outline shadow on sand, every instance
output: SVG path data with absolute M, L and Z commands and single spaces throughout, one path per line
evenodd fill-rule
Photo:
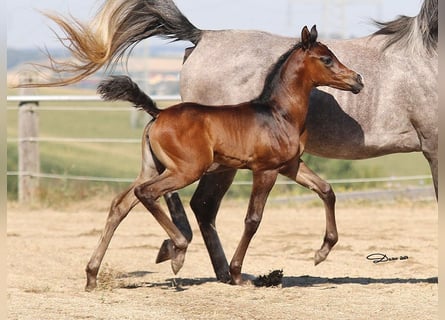
M 415 278 L 379 278 L 357 277 L 356 278 L 350 277 L 327 278 L 323 277 L 316 277 L 305 275 L 307 276 L 291 277 L 283 277 L 282 286 L 283 288 L 292 287 L 307 287 L 325 285 L 333 284 L 331 285 L 354 284 L 362 285 L 379 284 L 419 284 L 432 283 L 430 284 L 438 283 L 438 277 L 424 278 L 425 279 Z
M 438 284 L 438 277 L 422 278 L 380 278 L 358 277 L 339 277 L 333 278 L 317 277 L 305 275 L 296 277 L 290 276 L 283 276 L 281 288 L 300 287 L 306 287 L 330 285 L 337 285 L 356 284 L 360 285 L 383 284 L 389 285 L 394 284 Z M 133 289 L 146 287 L 161 288 L 170 290 L 183 291 L 188 289 L 188 287 L 201 285 L 209 283 L 220 283 L 217 279 L 212 277 L 196 278 L 169 278 L 164 281 L 155 282 L 145 281 L 137 281 L 137 279 L 151 273 L 152 272 L 140 271 L 135 271 L 120 276 L 119 278 L 124 279 L 134 278 L 135 282 L 129 283 L 123 283 L 118 287 L 124 289 Z M 258 277 L 248 274 L 243 274 L 244 279 L 248 279 L 252 281 Z

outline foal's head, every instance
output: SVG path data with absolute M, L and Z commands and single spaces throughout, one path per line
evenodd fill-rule
M 318 33 L 314 24 L 310 32 L 306 26 L 303 29 L 301 35 L 301 48 L 304 52 L 303 62 L 304 64 L 305 70 L 315 86 L 328 86 L 342 90 L 351 91 L 356 94 L 359 93 L 364 86 L 362 81 L 362 77 L 357 73 L 344 66 L 327 46 L 317 41 Z M 302 59 L 297 57 L 294 59 Z

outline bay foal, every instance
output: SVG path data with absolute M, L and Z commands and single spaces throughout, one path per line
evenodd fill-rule
M 260 223 L 267 197 L 275 182 L 278 174 L 282 174 L 298 182 L 305 181 L 299 170 L 304 165 L 300 159 L 307 139 L 305 124 L 310 92 L 316 86 L 328 86 L 358 94 L 363 87 L 361 76 L 344 66 L 328 48 L 317 41 L 317 31 L 315 25 L 310 31 L 305 26 L 301 33 L 301 41 L 281 57 L 269 73 L 262 92 L 257 99 L 237 105 L 212 107 L 193 103 L 182 103 L 163 110 L 158 109 L 153 101 L 136 86 L 128 77 L 122 76 L 103 81 L 97 90 L 105 100 L 129 100 L 156 118 L 148 130 L 150 148 L 156 160 L 159 175 L 134 187 L 135 195 L 152 214 L 169 236 L 171 240 L 167 245 L 173 271 L 176 275 L 182 266 L 189 241 L 168 217 L 157 200 L 167 193 L 183 188 L 198 180 L 207 172 L 224 168 L 251 169 L 253 174 L 253 186 L 245 222 L 244 232 L 230 264 L 231 284 L 242 284 L 241 269 L 248 246 Z M 325 237 L 321 249 L 316 253 L 315 262 L 319 263 L 325 259 L 338 238 L 333 207 L 326 211 L 327 220 Z M 98 268 L 107 246 L 100 241 L 99 247 L 106 248 L 101 252 L 96 249 L 87 267 L 87 290 L 95 288 Z M 106 227 L 111 223 L 109 218 Z

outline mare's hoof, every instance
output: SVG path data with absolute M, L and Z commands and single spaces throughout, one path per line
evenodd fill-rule
M 218 273 L 217 276 L 217 280 L 223 283 L 231 284 L 230 283 L 232 282 L 232 278 L 231 277 L 230 272 L 227 271 L 227 272 Z

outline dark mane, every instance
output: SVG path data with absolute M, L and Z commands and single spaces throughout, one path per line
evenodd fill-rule
M 275 64 L 270 67 L 268 74 L 265 79 L 264 85 L 263 89 L 261 93 L 257 98 L 252 101 L 258 103 L 268 103 L 270 99 L 271 94 L 276 84 L 279 74 L 279 72 L 283 65 L 294 51 L 302 47 L 301 41 L 291 48 L 279 58 Z
M 414 17 L 400 16 L 393 21 L 385 22 L 374 21 L 374 23 L 381 28 L 372 35 L 385 35 L 389 36 L 384 47 L 384 50 L 399 42 L 404 41 L 403 45 L 412 46 L 411 42 L 416 40 L 415 38 L 416 32 L 428 52 L 436 51 L 438 38 L 438 0 L 425 0 L 418 15 Z

